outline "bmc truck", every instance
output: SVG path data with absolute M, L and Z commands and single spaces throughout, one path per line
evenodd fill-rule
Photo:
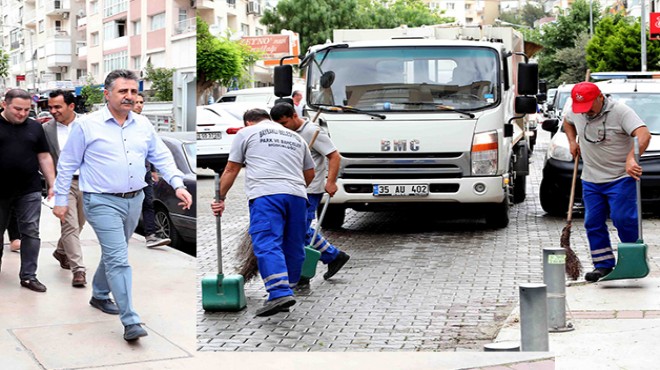
M 523 202 L 529 166 L 524 113 L 535 113 L 537 108 L 538 68 L 536 64 L 529 64 L 521 34 L 511 28 L 434 26 L 417 28 L 334 30 L 334 42 L 311 47 L 300 65 L 306 78 L 307 115 L 327 131 L 341 155 L 341 166 L 338 177 L 338 192 L 332 197 L 323 222 L 324 227 L 338 227 L 343 224 L 347 208 L 363 211 L 422 205 L 436 209 L 449 204 L 473 208 L 478 216 L 484 216 L 489 227 L 500 228 L 508 226 L 510 203 Z M 275 69 L 275 94 L 286 97 L 291 88 L 290 66 L 284 65 Z

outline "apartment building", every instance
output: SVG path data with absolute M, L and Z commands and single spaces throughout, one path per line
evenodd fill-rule
M 423 0 L 432 11 L 442 12 L 442 16 L 447 17 L 453 17 L 458 24 L 470 26 L 483 25 L 491 25 L 499 15 L 499 0 Z

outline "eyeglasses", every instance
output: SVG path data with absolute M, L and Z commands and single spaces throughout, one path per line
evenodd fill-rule
M 602 128 L 598 125 L 590 124 L 588 121 L 584 129 L 584 137 L 587 142 L 595 144 L 602 142 L 606 139 L 606 128 L 607 114 L 602 122 Z M 588 136 L 587 132 L 591 131 L 593 133 L 594 129 L 596 132 L 596 138 L 597 139 L 593 140 Z M 592 128 L 590 131 L 590 127 Z

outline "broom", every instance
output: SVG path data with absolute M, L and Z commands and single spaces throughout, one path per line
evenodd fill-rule
M 565 270 L 568 276 L 573 280 L 577 280 L 581 274 L 582 266 L 580 261 L 576 254 L 572 249 L 570 243 L 571 229 L 572 225 L 573 207 L 577 174 L 579 157 L 576 155 L 573 172 L 573 175 L 571 188 L 566 226 L 562 230 L 560 241 L 561 247 L 565 249 L 566 253 L 566 257 Z
M 246 283 L 258 275 L 258 268 L 257 259 L 253 251 L 253 247 L 251 237 L 247 227 L 243 233 L 237 249 L 237 259 L 239 262 L 238 269 L 238 273 L 244 277 Z M 309 147 L 311 148 L 315 141 L 319 133 L 318 129 L 310 142 Z M 314 118 L 312 122 L 316 121 L 320 113 L 320 109 Z

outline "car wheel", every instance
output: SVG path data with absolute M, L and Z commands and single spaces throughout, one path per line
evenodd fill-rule
M 546 181 L 542 180 L 540 186 L 540 202 L 543 210 L 551 216 L 563 217 L 567 214 L 569 198 L 564 194 L 563 194 L 554 186 Z
M 171 240 L 170 246 L 177 248 L 182 241 L 175 228 L 170 218 L 169 213 L 166 209 L 158 207 L 155 211 L 155 217 L 156 233 L 161 237 L 165 237 Z
M 509 204 L 508 197 L 506 197 L 502 203 L 492 205 L 487 211 L 485 219 L 486 219 L 486 225 L 491 228 L 498 229 L 504 228 L 508 226 L 510 218 L 509 217 Z
M 339 229 L 343 225 L 345 218 L 345 208 L 341 206 L 337 206 L 329 205 L 327 209 L 321 224 L 322 227 L 328 229 Z M 318 207 L 318 214 L 319 218 L 322 207 Z

